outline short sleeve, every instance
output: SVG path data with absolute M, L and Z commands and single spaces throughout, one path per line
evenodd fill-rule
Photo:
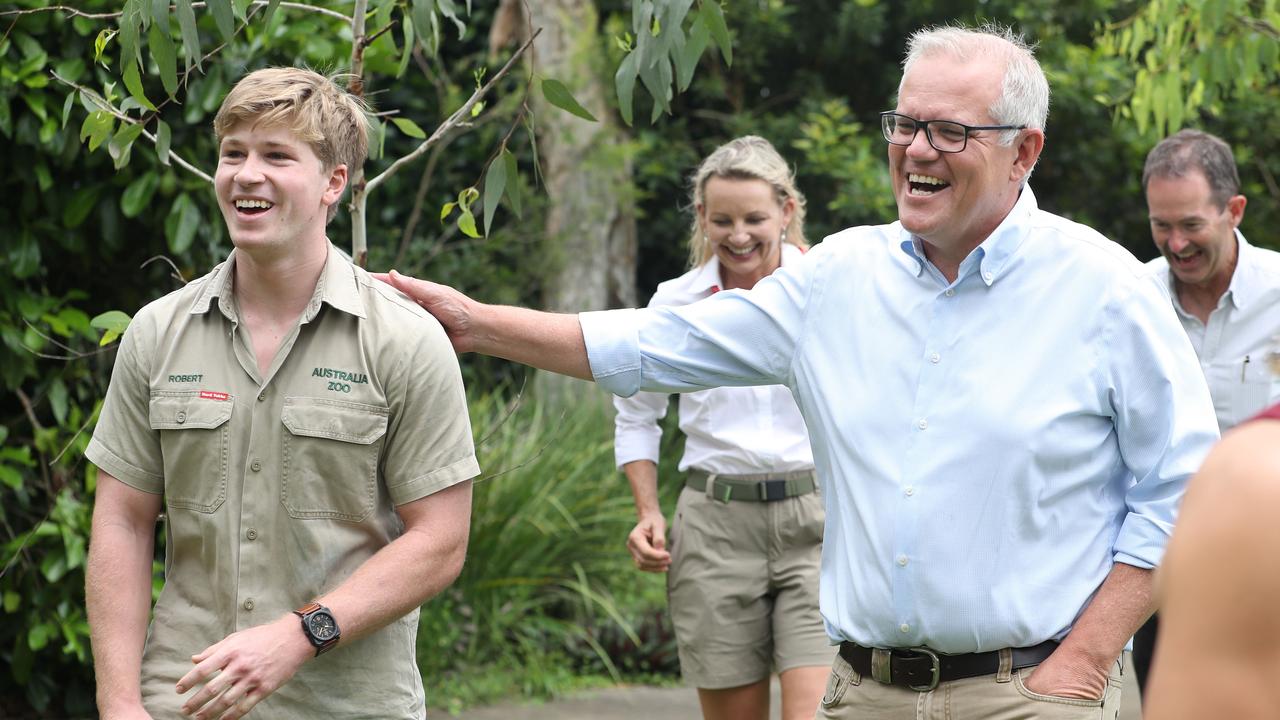
M 400 505 L 422 498 L 480 474 L 472 437 L 467 401 L 457 358 L 442 328 L 432 318 L 421 318 L 412 323 L 412 332 L 406 332 L 398 369 L 391 378 L 388 395 L 392 413 L 383 461 L 383 479 L 393 503 Z
M 134 488 L 150 493 L 161 494 L 164 488 L 163 460 L 159 433 L 151 428 L 149 417 L 150 386 L 149 382 L 150 350 L 155 343 L 145 308 L 131 323 L 120 344 L 107 393 L 93 436 L 86 450 L 86 457 L 101 469 Z

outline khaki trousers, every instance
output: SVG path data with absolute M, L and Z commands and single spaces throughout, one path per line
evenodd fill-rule
M 883 684 L 854 671 L 846 661 L 837 655 L 817 716 L 819 720 L 1115 720 L 1120 710 L 1124 667 L 1121 658 L 1113 666 L 1104 697 L 1100 700 L 1082 700 L 1053 697 L 1030 692 L 1023 683 L 1034 667 L 940 683 L 933 691 L 919 692 L 897 686 Z M 1006 649 L 1003 666 L 1011 666 Z

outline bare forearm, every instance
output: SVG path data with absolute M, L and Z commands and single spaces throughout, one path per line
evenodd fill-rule
M 151 601 L 151 568 L 154 546 L 151 532 L 139 532 L 116 523 L 102 522 L 95 518 L 86 572 L 86 596 L 99 709 L 105 717 L 141 705 L 140 672 Z
M 509 306 L 479 305 L 472 316 L 474 351 L 504 358 L 542 369 L 586 380 L 593 380 L 580 324 L 576 315 L 551 313 Z
M 371 557 L 338 587 L 316 600 L 331 609 L 340 624 L 343 643 L 368 635 L 410 612 L 454 582 L 463 567 L 468 539 L 471 483 L 467 481 L 440 492 L 465 497 L 465 505 L 456 505 L 454 510 L 439 514 L 430 521 L 407 523 L 405 533 Z
M 1154 611 L 1153 571 L 1117 562 L 1101 587 L 1062 644 L 1061 650 L 1092 658 L 1097 666 L 1109 665 L 1121 654 L 1128 640 Z
M 639 460 L 623 464 L 623 470 L 629 482 L 634 500 L 637 516 L 641 518 L 655 514 L 661 514 L 657 488 L 657 466 L 654 462 L 647 460 Z

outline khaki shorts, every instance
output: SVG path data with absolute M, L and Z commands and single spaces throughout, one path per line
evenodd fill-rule
M 687 487 L 681 492 L 671 530 L 672 565 L 668 574 L 669 606 L 677 639 L 681 669 L 686 682 L 705 689 L 727 688 L 750 684 L 795 667 L 814 666 L 830 667 L 836 650 L 827 637 L 818 608 L 819 569 L 824 517 L 822 499 L 818 492 L 773 502 L 719 501 Z

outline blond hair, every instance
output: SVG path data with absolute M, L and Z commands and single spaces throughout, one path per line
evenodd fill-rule
M 219 142 L 235 127 L 242 123 L 285 128 L 311 148 L 327 173 L 340 165 L 345 165 L 349 173 L 362 166 L 367 158 L 370 128 L 369 109 L 363 101 L 337 84 L 337 76 L 330 78 L 310 70 L 290 67 L 274 67 L 254 71 L 238 81 L 224 99 L 214 119 L 215 134 Z M 337 203 L 329 208 L 328 219 L 332 219 L 337 211 Z
M 771 143 L 759 136 L 742 136 L 722 145 L 705 158 L 691 178 L 693 207 L 695 211 L 691 229 L 689 263 L 692 268 L 703 265 L 712 258 L 714 251 L 701 225 L 696 210 L 704 204 L 704 192 L 707 181 L 713 177 L 730 179 L 761 180 L 770 185 L 780 206 L 789 198 L 794 199 L 794 210 L 790 221 L 785 230 L 785 241 L 802 249 L 810 247 L 804 237 L 805 199 L 796 186 L 793 172 Z

